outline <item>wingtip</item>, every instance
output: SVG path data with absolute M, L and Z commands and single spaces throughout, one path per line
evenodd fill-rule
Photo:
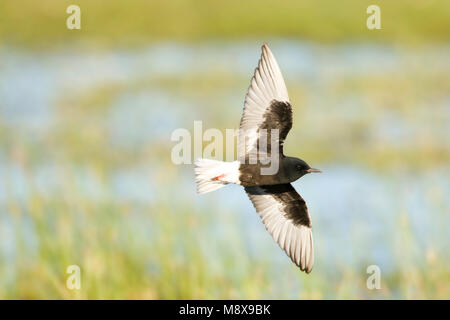
M 267 43 L 264 43 L 261 48 L 262 52 L 261 56 L 261 60 L 263 59 L 267 61 L 272 59 L 273 55 Z
M 311 267 L 313 266 L 307 266 L 306 264 L 306 266 L 299 264 L 297 264 L 297 266 L 300 270 L 301 271 L 307 273 L 305 274 L 310 274 L 313 268 Z

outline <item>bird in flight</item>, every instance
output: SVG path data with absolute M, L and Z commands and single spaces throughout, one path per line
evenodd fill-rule
M 285 156 L 283 152 L 283 143 L 292 126 L 292 109 L 283 77 L 275 58 L 268 46 L 265 43 L 262 47 L 262 54 L 251 81 L 245 100 L 243 113 L 240 124 L 238 139 L 238 147 L 239 161 L 228 162 L 206 159 L 198 159 L 195 163 L 195 177 L 197 185 L 197 193 L 202 194 L 216 190 L 230 183 L 243 186 L 266 228 L 273 238 L 297 266 L 303 271 L 310 273 L 314 263 L 314 255 L 312 229 L 311 221 L 305 201 L 290 184 L 306 174 L 321 171 L 310 167 L 305 161 L 297 158 Z M 268 171 L 269 167 L 277 169 Z M 268 159 L 274 163 L 266 163 Z

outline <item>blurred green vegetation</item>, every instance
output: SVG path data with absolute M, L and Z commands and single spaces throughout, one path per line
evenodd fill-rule
M 181 205 L 168 210 L 166 202 L 148 206 L 138 206 L 125 203 L 106 197 L 101 201 L 92 201 L 79 192 L 79 186 L 73 185 L 70 171 L 62 171 L 66 184 L 60 192 L 47 197 L 35 190 L 23 207 L 11 202 L 9 207 L 20 254 L 12 266 L 16 272 L 14 278 L 1 277 L 0 282 L 0 298 L 5 299 L 266 299 L 380 299 L 392 298 L 413 299 L 429 299 L 448 298 L 450 294 L 450 274 L 447 263 L 439 253 L 430 248 L 425 252 L 425 256 L 417 256 L 414 250 L 418 245 L 411 233 L 406 216 L 402 214 L 393 242 L 398 268 L 393 272 L 382 272 L 382 289 L 367 291 L 365 267 L 353 268 L 338 261 L 326 266 L 319 264 L 310 275 L 302 273 L 286 259 L 282 267 L 283 273 L 272 263 L 271 258 L 263 255 L 251 256 L 243 239 L 242 230 L 237 230 L 236 225 L 240 222 L 228 217 L 225 211 L 214 217 L 206 211 L 217 212 L 215 207 L 206 208 L 200 216 L 197 208 Z M 66 268 L 75 262 L 81 267 L 81 290 L 66 290 Z M 39 243 L 37 250 L 31 250 L 25 243 L 28 229 L 23 227 L 30 223 L 34 226 Z M 224 223 L 231 232 L 225 240 L 207 229 L 214 225 Z M 212 256 L 206 252 L 205 242 L 212 242 L 212 247 L 221 252 Z M 0 274 L 6 275 L 5 266 L 2 262 Z M 150 232 L 154 232 L 151 238 L 145 236 Z
M 444 43 L 450 41 L 450 3 L 446 0 L 380 0 L 375 3 L 370 0 L 345 0 L 341 1 L 327 0 L 318 1 L 310 0 L 287 0 L 283 1 L 269 0 L 231 0 L 226 2 L 202 0 L 153 0 L 149 1 L 141 0 L 80 0 L 75 3 L 81 7 L 82 17 L 82 29 L 78 31 L 68 30 L 65 25 L 67 17 L 66 8 L 75 2 L 68 0 L 21 0 L 17 1 L 7 0 L 0 3 L 0 38 L 2 42 L 29 47 L 43 48 L 75 42 L 87 42 L 101 46 L 135 46 L 154 41 L 189 41 L 219 39 L 227 39 L 232 40 L 249 38 L 264 41 L 274 38 L 298 39 L 332 43 L 343 42 L 374 41 L 378 42 L 416 44 L 435 42 Z M 366 8 L 373 3 L 381 7 L 382 30 L 371 31 L 366 28 Z
M 51 74 L 49 107 L 52 120 L 37 129 L 25 124 L 37 94 L 16 86 L 0 92 L 0 298 L 49 299 L 213 299 L 297 298 L 301 299 L 392 298 L 450 298 L 450 254 L 440 247 L 441 239 L 448 237 L 448 188 L 436 185 L 421 196 L 433 204 L 433 209 L 422 213 L 428 220 L 441 225 L 442 229 L 426 241 L 413 230 L 414 217 L 396 180 L 398 171 L 417 185 L 422 173 L 437 169 L 447 173 L 450 160 L 447 131 L 450 80 L 449 65 L 432 48 L 446 48 L 450 40 L 450 2 L 446 0 L 384 0 L 304 1 L 292 0 L 206 1 L 82 0 L 78 1 L 54 0 L 0 1 L 0 40 L 6 55 L 18 53 L 15 76 L 35 68 L 31 81 L 13 79 L 15 84 L 38 84 Z M 165 124 L 163 135 L 141 130 L 149 124 L 137 120 L 160 116 L 149 113 L 141 114 L 134 97 L 144 93 L 161 93 L 164 103 L 154 103 L 153 96 L 147 97 L 148 110 L 162 110 L 183 119 L 173 124 L 191 129 L 193 119 L 202 119 L 208 128 L 236 128 L 241 114 L 242 103 L 256 59 L 246 72 L 240 73 L 212 57 L 210 66 L 165 73 L 146 69 L 144 56 L 163 43 L 190 43 L 183 50 L 200 52 L 202 46 L 211 47 L 224 43 L 252 42 L 301 40 L 320 44 L 309 52 L 325 65 L 315 66 L 310 80 L 292 73 L 285 78 L 294 108 L 294 126 L 285 148 L 288 154 L 300 156 L 316 166 L 341 165 L 376 172 L 391 190 L 396 215 L 391 218 L 398 227 L 394 230 L 384 230 L 380 237 L 391 242 L 386 249 L 394 257 L 392 270 L 383 270 L 381 290 L 367 291 L 365 267 L 375 260 L 372 254 L 336 259 L 321 254 L 333 235 L 325 235 L 324 228 L 334 213 L 312 212 L 318 259 L 311 275 L 302 274 L 277 247 L 259 224 L 260 241 L 268 240 L 255 252 L 239 217 L 247 212 L 232 213 L 228 206 L 217 206 L 217 198 L 195 198 L 192 167 L 175 167 L 170 160 L 170 132 L 176 128 Z M 375 67 L 347 73 L 334 70 L 322 52 L 354 42 L 380 44 L 399 51 L 396 66 L 377 73 Z M 124 59 L 127 52 L 140 52 L 142 45 L 151 49 L 136 57 L 146 73 L 130 70 L 136 75 L 119 80 L 97 67 L 100 61 L 88 55 L 98 47 L 104 47 L 105 60 L 111 59 L 108 50 Z M 66 267 L 75 263 L 81 267 L 82 291 L 71 291 L 66 288 Z M 366 28 L 366 7 L 377 3 L 381 8 L 382 30 L 370 31 Z M 67 5 L 78 4 L 82 11 L 82 30 L 66 29 Z M 356 252 L 365 237 L 358 228 L 367 226 L 353 221 L 350 248 Z M 137 141 L 117 141 L 117 131 L 144 133 L 150 136 Z M 78 77 L 85 82 L 92 76 L 104 72 L 105 76 L 85 87 L 75 87 Z M 76 55 L 93 60 L 90 68 L 73 62 Z M 126 196 L 128 191 L 145 193 L 145 200 Z M 131 173 L 131 185 L 116 177 L 123 173 Z M 10 101 L 3 98 L 10 90 L 20 90 Z M 117 122 L 110 120 L 118 108 L 124 109 Z M 372 208 L 356 213 L 366 219 Z M 384 131 L 400 127 L 400 136 Z M 288 62 L 280 59 L 281 70 L 287 70 Z M 235 51 L 231 51 L 226 60 L 236 59 Z M 0 70 L 5 71 L 8 62 L 2 60 Z M 349 198 L 348 210 L 353 211 L 354 202 Z M 138 183 L 139 178 L 149 182 L 143 186 Z M 44 49 L 37 57 L 33 49 Z M 65 86 L 51 87 L 66 80 Z M 337 62 L 355 58 L 350 55 Z M 279 264 L 274 257 L 284 257 Z M 255 214 L 249 202 L 248 211 Z

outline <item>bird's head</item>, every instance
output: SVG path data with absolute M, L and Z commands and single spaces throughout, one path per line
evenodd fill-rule
M 312 168 L 304 161 L 300 159 L 294 159 L 296 160 L 294 164 L 295 166 L 295 170 L 298 175 L 300 175 L 300 177 L 306 174 L 315 172 L 317 173 L 321 173 L 322 171 L 318 169 Z

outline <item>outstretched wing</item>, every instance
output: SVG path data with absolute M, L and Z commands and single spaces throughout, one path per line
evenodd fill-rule
M 252 80 L 245 99 L 243 115 L 241 119 L 238 143 L 239 149 L 239 154 L 241 158 L 248 157 L 251 153 L 258 155 L 263 151 L 259 151 L 259 141 L 261 134 L 267 133 L 266 137 L 267 145 L 267 154 L 271 154 L 273 148 L 278 148 L 279 155 L 283 154 L 282 146 L 287 135 L 292 126 L 292 110 L 284 80 L 278 65 L 273 54 L 265 43 L 262 47 L 262 54 L 258 66 L 255 70 Z M 274 140 L 271 144 L 271 135 L 272 129 L 278 129 L 278 137 L 274 136 Z M 265 133 L 262 129 L 266 129 Z
M 302 197 L 296 191 L 291 184 L 283 184 L 281 185 L 276 185 L 253 187 L 246 187 L 245 189 L 257 212 L 260 216 L 266 228 L 273 238 L 299 268 L 307 273 L 311 272 L 313 266 L 314 260 L 313 239 L 312 235 L 311 222 L 306 204 Z

